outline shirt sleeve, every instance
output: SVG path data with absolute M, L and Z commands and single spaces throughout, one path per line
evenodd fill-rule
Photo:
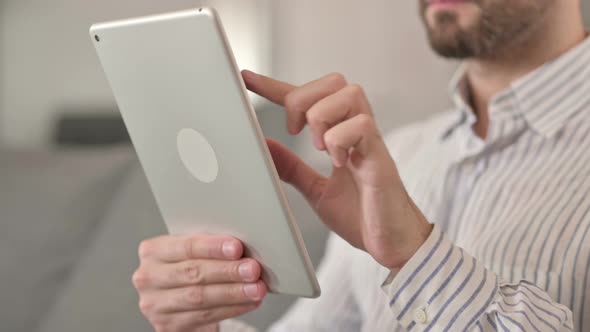
M 389 305 L 394 316 L 402 327 L 411 332 L 427 331 L 573 331 L 572 313 L 567 307 L 553 301 L 547 293 L 533 284 L 524 280 L 515 284 L 507 283 L 459 247 L 453 244 L 436 225 L 427 241 L 401 270 L 392 272 L 382 286 L 390 301 Z
M 357 332 L 361 330 L 361 314 L 353 292 L 353 288 L 350 271 L 351 260 L 355 258 L 350 245 L 336 235 L 331 235 L 327 245 L 325 256 L 318 270 L 318 279 L 323 292 L 319 299 L 299 299 L 283 317 L 270 328 L 269 332 L 312 331 L 324 331 Z

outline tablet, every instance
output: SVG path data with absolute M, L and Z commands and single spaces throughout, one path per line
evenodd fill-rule
M 290 209 L 279 178 L 218 16 L 213 8 L 199 8 L 191 10 L 93 25 L 90 30 L 90 35 L 159 208 L 170 233 L 177 234 L 210 233 L 231 235 L 241 240 L 246 246 L 246 256 L 255 258 L 263 266 L 263 278 L 271 292 L 314 298 L 320 295 L 320 289 L 303 241 Z

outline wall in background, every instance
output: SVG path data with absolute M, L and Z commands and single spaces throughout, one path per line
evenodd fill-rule
M 110 110 L 115 108 L 112 96 L 87 35 L 87 27 L 93 22 L 194 7 L 208 3 L 220 8 L 234 49 L 246 55 L 238 56 L 242 67 L 255 68 L 295 83 L 303 83 L 333 71 L 345 73 L 350 81 L 362 84 L 366 89 L 381 125 L 386 130 L 419 119 L 449 106 L 446 90 L 447 82 L 456 65 L 437 59 L 428 48 L 417 12 L 415 1 L 398 2 L 387 0 L 376 0 L 359 8 L 359 1 L 345 0 L 207 0 L 138 0 L 89 2 L 84 0 L 0 0 L 0 141 L 10 145 L 39 147 L 47 144 L 56 114 L 65 108 L 81 111 Z M 265 121 L 283 121 L 282 114 L 267 114 Z M 582 0 L 587 20 L 590 21 L 590 1 Z M 300 144 L 310 146 L 304 137 Z
M 384 131 L 425 117 L 435 112 L 444 110 L 449 104 L 447 93 L 447 83 L 456 65 L 438 59 L 429 48 L 418 14 L 417 1 L 372 0 L 369 4 L 351 0 L 300 0 L 296 1 L 283 1 L 276 9 L 276 17 L 281 19 L 275 22 L 276 31 L 280 31 L 280 36 L 275 38 L 274 66 L 276 75 L 300 83 L 320 77 L 331 72 L 342 72 L 350 82 L 361 84 L 366 90 L 380 125 Z M 312 162 L 327 159 L 322 154 L 315 152 L 307 135 L 298 141 L 302 154 Z
M 95 2 L 75 0 L 57 0 L 48 2 L 43 0 L 0 0 L 0 20 L 2 24 L 0 44 L 1 55 L 0 67 L 3 71 L 0 77 L 0 113 L 3 119 L 0 123 L 1 141 L 8 145 L 35 147 L 47 145 L 55 118 L 62 109 L 75 110 L 82 112 L 106 111 L 115 109 L 113 98 L 87 33 L 89 26 L 97 22 L 209 5 L 214 5 L 231 24 L 226 24 L 228 35 L 237 52 L 238 62 L 243 66 L 268 72 L 270 29 L 268 25 L 270 0 L 237 0 L 233 1 L 215 0 L 188 1 L 184 0 L 128 0 L 124 1 L 106 0 Z
M 115 108 L 111 93 L 97 60 L 87 34 L 88 26 L 93 22 L 199 6 L 206 1 L 218 7 L 225 20 L 233 47 L 251 54 L 242 57 L 242 67 L 258 68 L 290 81 L 301 83 L 333 71 L 344 72 L 352 80 L 365 86 L 378 113 L 383 115 L 387 127 L 401 125 L 443 107 L 440 101 L 446 98 L 445 89 L 449 71 L 434 58 L 426 46 L 413 2 L 399 4 L 386 0 L 378 0 L 361 10 L 353 0 L 311 1 L 231 0 L 190 1 L 182 0 L 131 0 L 125 1 L 107 0 L 91 5 L 88 1 L 70 0 L 56 0 L 49 3 L 41 0 L 2 0 L 0 14 L 4 27 L 1 32 L 4 38 L 0 45 L 3 55 L 0 65 L 5 70 L 0 77 L 0 110 L 3 114 L 0 132 L 5 144 L 23 146 L 43 146 L 47 144 L 56 114 L 64 108 L 83 111 L 109 110 Z M 264 68 L 263 64 L 268 64 L 273 53 L 271 68 Z M 419 97 L 427 91 L 430 97 L 426 100 Z M 247 58 L 253 54 L 259 54 L 257 58 Z
M 351 0 L 300 0 L 285 2 L 275 10 L 282 21 L 276 22 L 276 29 L 282 33 L 276 40 L 275 73 L 300 83 L 317 78 L 331 72 L 340 72 L 345 74 L 351 83 L 360 83 L 369 93 L 373 106 L 385 127 L 396 126 L 444 108 L 445 104 L 441 105 L 447 98 L 446 89 L 448 77 L 455 66 L 436 58 L 429 48 L 418 14 L 416 1 L 399 2 L 387 0 L 373 0 L 370 5 Z M 431 101 L 422 98 L 427 93 Z

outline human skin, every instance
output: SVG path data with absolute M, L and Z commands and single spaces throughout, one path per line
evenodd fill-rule
M 315 148 L 328 153 L 334 167 L 330 177 L 321 176 L 285 147 L 276 141 L 266 140 L 281 179 L 299 190 L 327 226 L 354 246 L 369 253 L 378 263 L 393 270 L 401 268 L 424 242 L 432 228 L 407 194 L 375 123 L 371 108 L 362 87 L 350 83 L 340 74 L 331 74 L 301 86 L 295 86 L 244 70 L 243 79 L 250 90 L 284 107 L 287 114 L 287 129 L 295 136 L 306 126 L 310 127 Z M 511 82 L 570 49 L 585 37 L 578 0 L 477 0 L 435 5 L 434 1 L 422 0 L 421 13 L 432 44 L 442 45 L 449 54 L 465 55 L 466 77 L 471 95 L 471 105 L 477 119 L 472 129 L 479 137 L 486 138 L 489 120 L 487 106 L 494 95 L 509 86 Z M 132 279 L 140 295 L 140 308 L 157 331 L 217 331 L 217 322 L 257 309 L 266 294 L 266 286 L 260 279 L 261 267 L 255 260 L 242 257 L 244 247 L 236 238 L 214 235 L 164 236 L 142 242 L 139 249 L 140 265 Z M 488 6 L 502 6 L 525 11 L 530 7 L 540 9 L 528 28 L 502 44 L 483 47 L 476 35 L 472 41 L 477 45 L 464 45 L 464 49 L 452 49 L 458 34 L 473 32 Z M 436 19 L 441 13 L 447 16 L 443 21 Z M 469 54 L 470 50 L 480 50 L 481 54 Z

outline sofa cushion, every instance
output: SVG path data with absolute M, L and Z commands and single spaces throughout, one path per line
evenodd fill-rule
M 166 233 L 164 223 L 141 167 L 137 164 L 122 183 L 121 190 L 115 195 L 111 206 L 107 211 L 93 240 L 77 265 L 67 285 L 36 332 L 72 332 L 76 331 L 93 332 L 114 331 L 141 332 L 153 330 L 138 309 L 138 297 L 131 282 L 131 277 L 138 264 L 137 247 L 141 240 Z M 327 232 L 323 224 L 319 222 L 303 198 L 293 188 L 286 188 L 292 206 L 300 222 L 300 227 L 307 244 L 308 249 L 314 263 L 318 263 L 322 255 Z M 263 331 L 283 313 L 296 297 L 269 294 L 260 309 L 240 318 Z
M 40 152 L 4 150 L 0 151 L 0 260 L 1 264 L 0 283 L 0 331 L 32 331 L 55 300 L 56 296 L 64 287 L 77 261 L 86 248 L 104 213 L 134 157 L 131 149 L 126 146 L 79 150 L 73 149 Z
M 76 331 L 93 332 L 115 331 L 138 332 L 152 331 L 147 321 L 141 314 L 138 307 L 138 297 L 131 282 L 132 273 L 138 265 L 137 248 L 141 240 L 166 233 L 163 221 L 139 163 L 135 162 L 133 168 L 121 184 L 121 189 L 116 194 L 93 238 L 72 275 L 66 288 L 60 293 L 56 302 L 38 328 L 37 332 L 72 332 Z

